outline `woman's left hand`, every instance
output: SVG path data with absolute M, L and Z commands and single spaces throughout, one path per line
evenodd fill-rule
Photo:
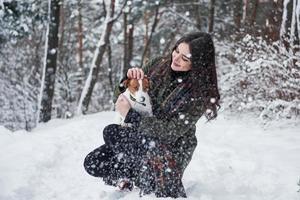
M 128 112 L 131 107 L 130 103 L 129 102 L 126 97 L 122 94 L 120 94 L 115 104 L 115 108 L 117 112 L 118 112 L 125 118 Z

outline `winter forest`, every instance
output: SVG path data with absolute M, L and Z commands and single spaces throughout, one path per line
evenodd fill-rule
M 233 0 L 216 1 L 212 0 L 172 1 L 138 1 L 102 1 L 60 0 L 44 1 L 36 0 L 24 1 L 2 0 L 0 4 L 0 70 L 1 92 L 0 103 L 1 107 L 0 124 L 11 130 L 24 129 L 30 131 L 40 122 L 44 122 L 56 118 L 71 118 L 79 114 L 86 114 L 113 109 L 112 95 L 115 86 L 129 67 L 139 67 L 155 56 L 168 54 L 172 45 L 180 35 L 190 31 L 203 31 L 213 33 L 216 49 L 216 57 L 222 110 L 230 112 L 252 112 L 264 121 L 283 118 L 299 118 L 300 76 L 300 54 L 299 50 L 300 24 L 300 2 L 296 0 Z
M 174 44 L 185 33 L 196 31 L 206 32 L 212 35 L 215 48 L 215 57 L 220 95 L 220 104 L 219 117 L 210 124 L 201 118 L 197 126 L 198 145 L 190 165 L 183 178 L 188 197 L 192 199 L 209 200 L 233 200 L 237 199 L 254 200 L 300 200 L 300 164 L 299 160 L 300 140 L 300 0 L 98 0 L 0 0 L 0 148 L 0 200 L 35 199 L 107 199 L 139 199 L 137 192 L 130 194 L 121 194 L 85 174 L 82 164 L 85 155 L 100 144 L 98 137 L 105 125 L 112 123 L 114 112 L 115 88 L 130 68 L 143 66 L 154 57 L 169 55 Z

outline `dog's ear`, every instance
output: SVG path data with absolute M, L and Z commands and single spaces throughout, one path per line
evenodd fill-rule
M 129 84 L 129 79 L 125 79 L 122 83 L 125 88 L 127 88 Z
M 123 79 L 119 85 L 119 89 L 120 93 L 126 92 L 125 91 L 127 87 L 129 82 L 128 79 Z

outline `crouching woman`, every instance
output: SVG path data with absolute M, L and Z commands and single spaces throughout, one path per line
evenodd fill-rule
M 149 94 L 152 103 L 153 117 L 142 116 L 132 108 L 125 98 L 121 94 L 116 103 L 116 110 L 125 117 L 125 122 L 133 124 L 133 127 L 123 127 L 115 124 L 107 126 L 103 133 L 105 144 L 96 149 L 87 156 L 84 163 L 85 168 L 90 175 L 101 177 L 109 184 L 117 185 L 120 179 L 126 181 L 125 186 L 132 188 L 133 184 L 140 188 L 140 195 L 154 193 L 158 197 L 187 197 L 181 181 L 183 174 L 191 159 L 197 144 L 197 139 L 195 135 L 196 129 L 195 124 L 203 114 L 209 120 L 216 119 L 220 96 L 218 91 L 213 40 L 208 33 L 196 32 L 185 35 L 176 42 L 169 56 L 155 59 L 148 63 L 143 69 L 135 68 L 128 70 L 127 78 L 143 78 L 145 73 L 150 80 L 150 87 Z

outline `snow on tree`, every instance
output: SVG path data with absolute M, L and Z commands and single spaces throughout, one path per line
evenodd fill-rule
M 103 24 L 103 28 L 102 33 L 97 45 L 94 55 L 92 63 L 90 67 L 90 71 L 84 87 L 82 91 L 77 110 L 77 114 L 85 113 L 87 112 L 90 101 L 94 87 L 96 83 L 100 66 L 109 40 L 112 29 L 113 24 L 119 15 L 118 14 L 116 18 L 115 16 L 115 0 L 106 0 L 102 2 L 105 7 L 106 14 L 105 21 Z

